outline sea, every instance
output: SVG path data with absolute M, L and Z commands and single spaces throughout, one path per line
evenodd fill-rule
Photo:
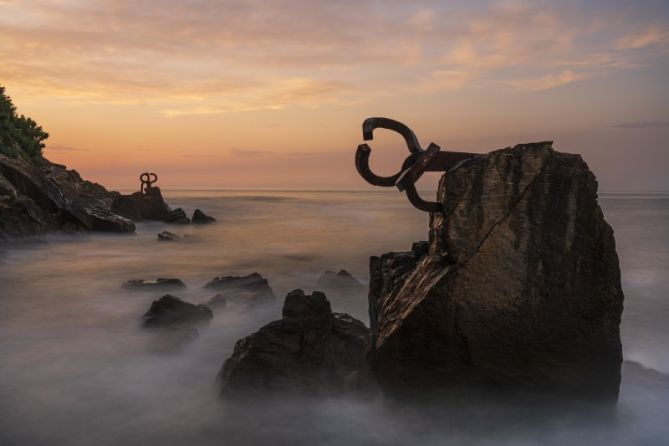
M 216 377 L 224 361 L 231 355 L 236 341 L 280 316 L 283 297 L 292 289 L 314 290 L 323 271 L 345 269 L 366 285 L 369 280 L 369 256 L 410 249 L 412 243 L 427 238 L 428 216 L 410 206 L 402 194 L 388 191 L 167 190 L 163 193 L 172 208 L 181 207 L 190 215 L 196 207 L 219 220 L 211 225 L 170 226 L 157 222 L 140 222 L 134 235 L 95 233 L 56 234 L 0 244 L 0 445 L 358 445 L 637 445 L 669 445 L 669 194 L 599 194 L 606 219 L 614 229 L 625 297 L 621 330 L 625 362 L 618 406 L 604 412 L 587 404 L 565 407 L 534 403 L 508 403 L 472 397 L 471 401 L 444 401 L 429 404 L 390 402 L 381 397 L 307 398 L 287 395 L 251 405 L 220 400 Z M 202 286 L 215 276 L 248 274 L 256 271 L 269 279 L 278 303 L 252 310 L 236 308 L 217 310 L 211 324 L 200 328 L 198 338 L 175 349 L 165 349 L 160 335 L 142 328 L 140 319 L 160 293 L 137 293 L 120 286 L 132 278 L 179 277 L 188 287 L 171 293 L 192 303 L 204 303 L 215 294 Z M 346 311 L 368 324 L 367 301 L 364 295 L 330 298 L 334 311 Z M 184 243 L 157 242 L 157 234 L 165 229 L 189 237 Z

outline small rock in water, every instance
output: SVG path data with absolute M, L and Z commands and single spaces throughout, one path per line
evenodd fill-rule
M 177 208 L 177 209 L 170 211 L 164 221 L 165 223 L 180 224 L 187 224 L 191 223 L 190 219 L 187 216 L 185 212 L 182 208 Z
M 143 315 L 143 325 L 146 327 L 162 327 L 176 325 L 189 325 L 206 322 L 210 321 L 213 317 L 213 312 L 207 307 L 201 304 L 197 305 L 184 301 L 177 297 L 170 295 L 166 295 L 152 302 L 150 309 Z
M 199 209 L 196 209 L 193 214 L 192 217 L 192 223 L 199 224 L 204 224 L 216 222 L 215 218 L 207 215 Z
M 182 239 L 183 238 L 179 235 L 168 231 L 162 231 L 162 232 L 158 234 L 158 241 L 181 241 Z
M 285 299 L 282 319 L 271 322 L 255 333 L 238 341 L 231 357 L 226 360 L 219 374 L 221 394 L 226 397 L 265 396 L 272 393 L 319 395 L 335 395 L 344 392 L 352 387 L 352 380 L 361 381 L 360 376 L 368 376 L 365 358 L 370 346 L 369 330 L 363 323 L 346 314 L 332 312 L 326 296 L 318 291 L 308 296 L 300 289 L 289 292 Z
M 218 290 L 220 292 L 207 303 L 210 305 L 218 305 L 235 304 L 254 305 L 272 302 L 276 299 L 272 289 L 267 280 L 255 272 L 246 276 L 230 276 L 216 277 L 206 284 L 205 288 Z
M 186 286 L 180 279 L 174 278 L 158 278 L 154 280 L 136 279 L 129 280 L 123 284 L 124 288 L 143 291 L 153 291 L 159 289 L 164 289 L 185 288 Z

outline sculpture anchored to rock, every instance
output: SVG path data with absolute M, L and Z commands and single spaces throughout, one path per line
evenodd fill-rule
M 614 237 L 598 203 L 596 178 L 579 155 L 557 152 L 549 141 L 521 144 L 481 155 L 442 152 L 433 144 L 423 151 L 409 128 L 399 122 L 384 118 L 368 118 L 363 125 L 363 137 L 369 141 L 375 128 L 387 128 L 402 134 L 411 153 L 397 174 L 381 178 L 368 169 L 369 148 L 365 143 L 357 148 L 356 169 L 366 181 L 379 186 L 398 186 L 418 209 L 432 212 L 427 242 L 415 243 L 412 251 L 388 253 L 370 259 L 369 305 L 371 345 L 368 357 L 374 376 L 385 394 L 398 396 L 420 394 L 433 396 L 449 390 L 470 387 L 544 393 L 569 398 L 616 402 L 621 376 L 622 351 L 619 330 L 624 299 Z M 435 204 L 424 201 L 416 194 L 415 181 L 424 171 L 443 171 Z
M 139 176 L 141 183 L 140 192 L 145 193 L 150 189 L 151 189 L 153 184 L 157 182 L 158 177 L 155 173 L 145 172 Z
M 385 177 L 374 174 L 369 167 L 369 157 L 372 149 L 365 143 L 359 145 L 356 152 L 355 161 L 356 168 L 361 176 L 372 185 L 384 187 L 397 187 L 400 191 L 404 191 L 412 204 L 420 210 L 428 212 L 439 212 L 444 210 L 441 203 L 424 201 L 419 195 L 415 186 L 416 181 L 426 172 L 446 172 L 473 158 L 480 157 L 479 154 L 463 152 L 450 152 L 442 151 L 438 145 L 430 143 L 427 149 L 423 150 L 413 131 L 403 123 L 388 118 L 378 117 L 371 117 L 364 121 L 362 127 L 364 140 L 369 141 L 373 139 L 373 133 L 375 129 L 382 128 L 395 131 L 403 137 L 410 153 L 403 163 L 400 171 L 391 176 Z

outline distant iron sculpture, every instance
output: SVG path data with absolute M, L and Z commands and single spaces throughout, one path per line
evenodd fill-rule
M 141 174 L 139 178 L 140 178 L 141 184 L 140 190 L 142 193 L 146 193 L 158 179 L 158 176 L 154 173 L 153 173 L 146 172 Z
M 440 147 L 431 142 L 426 150 L 422 149 L 414 132 L 402 123 L 388 118 L 378 117 L 372 117 L 365 120 L 362 125 L 363 139 L 368 142 L 373 139 L 374 129 L 381 128 L 395 131 L 403 137 L 410 153 L 403 163 L 400 171 L 393 175 L 385 177 L 374 174 L 369 167 L 369 159 L 372 149 L 365 143 L 359 145 L 356 152 L 355 163 L 357 171 L 370 184 L 383 187 L 397 187 L 400 191 L 404 191 L 412 205 L 420 210 L 428 212 L 443 212 L 443 207 L 441 203 L 424 201 L 419 195 L 414 185 L 424 172 L 446 172 L 471 159 L 480 155 L 475 153 L 457 152 L 440 152 Z

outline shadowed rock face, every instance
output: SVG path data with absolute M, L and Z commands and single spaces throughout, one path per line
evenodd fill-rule
M 329 302 L 323 293 L 315 292 L 308 296 L 301 290 L 294 290 L 285 297 L 282 319 L 269 323 L 253 334 L 237 342 L 232 356 L 226 360 L 219 374 L 222 395 L 226 397 L 261 397 L 276 393 L 296 393 L 312 395 L 333 395 L 343 391 L 365 370 L 365 356 L 369 347 L 368 330 L 363 323 L 346 314 L 332 313 Z
M 196 209 L 193 214 L 192 217 L 192 223 L 199 224 L 206 224 L 216 222 L 215 218 L 208 215 L 207 215 L 199 209 Z
M 580 156 L 555 152 L 549 143 L 533 143 L 496 151 L 462 165 L 442 178 L 438 195 L 447 213 L 431 215 L 429 252 L 420 244 L 410 253 L 391 253 L 372 258 L 369 303 L 373 344 L 371 358 L 378 381 L 387 393 L 398 394 L 447 389 L 469 384 L 552 393 L 563 396 L 606 401 L 617 400 L 622 357 L 619 328 L 623 304 L 619 267 L 612 228 L 605 222 L 597 200 L 597 181 Z

